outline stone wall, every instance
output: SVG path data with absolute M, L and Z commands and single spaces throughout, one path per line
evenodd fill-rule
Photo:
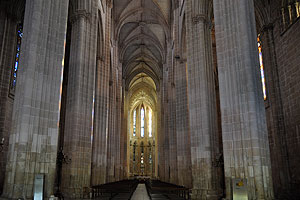
M 10 94 L 10 83 L 12 72 L 12 68 L 14 65 L 15 54 L 16 48 L 16 37 L 17 19 L 12 16 L 6 11 L 7 7 L 2 3 L 0 3 L 1 8 L 0 9 L 1 14 L 0 15 L 0 50 L 1 48 L 0 55 L 0 99 L 1 97 L 0 110 L 1 115 L 0 118 L 0 140 L 4 139 L 3 148 L 1 153 L 0 151 L 0 195 L 2 192 L 4 183 L 6 162 L 7 156 L 9 138 L 9 134 L 11 129 L 11 125 L 12 112 L 13 106 L 14 94 Z M 5 37 L 5 40 L 1 39 Z
M 300 159 L 299 155 L 300 147 L 300 101 L 299 103 L 300 95 L 300 50 L 299 46 L 300 42 L 300 18 L 294 18 L 293 22 L 287 29 L 282 28 L 282 23 L 278 20 L 274 25 L 274 42 L 278 73 L 278 79 L 281 95 L 276 98 L 281 98 L 283 115 L 279 120 L 284 120 L 284 131 L 280 138 L 285 145 L 285 146 L 273 148 L 286 148 L 286 154 L 284 155 L 284 161 L 288 164 L 289 170 L 290 185 L 292 194 L 299 197 L 300 193 L 298 189 L 300 186 L 300 172 L 299 167 Z M 278 12 L 279 7 L 274 7 L 274 12 L 274 18 L 278 17 L 281 21 L 282 18 L 275 13 Z M 287 176 L 286 174 L 281 176 Z
M 266 79 L 267 97 L 265 101 L 265 105 L 270 145 L 274 191 L 276 198 L 286 198 L 293 199 L 300 193 L 294 189 L 299 187 L 299 171 L 296 166 L 300 159 L 296 155 L 299 150 L 299 136 L 298 132 L 299 122 L 299 104 L 296 99 L 299 99 L 299 91 L 295 88 L 299 87 L 299 56 L 300 52 L 295 44 L 299 43 L 299 19 L 297 17 L 295 8 L 296 4 L 290 4 L 293 11 L 292 20 L 290 22 L 289 9 L 288 4 L 278 0 L 273 2 L 263 3 L 256 0 L 256 13 L 257 31 L 260 36 L 262 44 L 263 61 Z

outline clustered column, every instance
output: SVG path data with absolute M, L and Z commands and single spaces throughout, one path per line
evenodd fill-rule
M 166 175 L 167 181 L 172 183 L 176 183 L 178 179 L 177 162 L 177 145 L 176 124 L 176 91 L 174 85 L 174 75 L 173 71 L 175 66 L 174 67 L 173 58 L 173 51 L 172 44 L 170 41 L 168 44 L 168 51 L 166 59 L 166 66 L 167 66 L 169 70 L 168 71 L 169 75 L 168 76 L 168 86 L 167 84 L 168 92 L 167 96 L 168 98 L 168 104 L 166 112 L 166 116 L 165 116 L 168 121 L 165 125 L 165 129 L 167 129 L 165 137 L 165 144 L 167 144 L 168 152 L 167 156 L 169 161 L 168 165 L 166 165 Z
M 218 153 L 218 148 L 215 144 L 214 141 L 217 134 L 217 116 L 215 86 L 212 60 L 210 16 L 209 10 L 210 0 L 203 0 L 201 1 L 188 1 L 186 9 L 187 17 L 187 55 L 188 61 L 187 65 L 188 75 L 188 93 L 189 113 L 191 140 L 191 158 L 192 166 L 193 190 L 192 199 L 217 199 L 220 192 L 218 183 L 217 170 L 212 164 L 215 158 L 215 153 Z
M 180 60 L 175 61 L 176 63 L 174 67 L 175 69 L 175 77 L 176 103 L 176 120 L 175 127 L 176 125 L 177 147 L 177 155 L 178 179 L 177 184 L 182 185 L 187 187 L 191 187 L 191 168 L 190 170 L 191 162 L 190 140 L 189 125 L 188 100 L 187 95 L 187 69 L 186 71 L 187 64 L 186 60 Z
M 72 25 L 70 54 L 68 78 L 68 84 L 66 108 L 65 130 L 64 133 L 64 153 L 72 160 L 68 165 L 63 165 L 62 172 L 62 186 L 61 186 L 64 196 L 70 198 L 78 198 L 82 197 L 83 189 L 90 186 L 92 145 L 91 143 L 93 111 L 93 103 L 95 83 L 96 62 L 97 16 L 94 7 L 90 5 L 93 1 L 85 1 L 85 4 L 76 1 L 72 3 L 78 4 L 78 9 L 71 13 L 71 21 Z
M 257 47 L 257 37 L 255 21 L 253 1 L 245 0 L 234 0 L 218 1 L 214 0 L 214 9 L 217 49 L 219 75 L 223 138 L 224 158 L 226 186 L 226 196 L 229 200 L 232 196 L 233 180 L 237 178 L 243 179 L 243 183 L 247 182 L 248 199 L 273 199 L 273 192 L 272 188 L 270 155 L 265 113 L 260 77 Z
M 95 112 L 93 140 L 92 179 L 92 185 L 97 185 L 106 183 L 107 167 L 108 133 L 109 106 L 109 84 L 110 61 L 110 34 L 109 30 L 111 29 L 110 18 L 111 12 L 108 8 L 106 12 L 108 16 L 105 20 L 104 25 L 104 38 L 103 42 L 104 50 L 103 56 L 99 57 L 104 59 L 98 59 L 97 62 L 96 78 L 95 99 Z
M 3 197 L 10 199 L 24 198 L 33 199 L 33 193 L 34 181 L 36 174 L 44 174 L 44 187 L 45 197 L 49 197 L 53 193 L 56 170 L 56 158 L 58 138 L 58 127 L 60 107 L 60 100 L 61 76 L 63 68 L 62 64 L 64 53 L 64 41 L 66 32 L 68 9 L 68 0 L 62 1 L 36 0 L 31 0 L 26 2 L 22 46 L 20 60 L 20 68 L 18 72 L 18 79 L 16 88 L 13 114 L 12 131 L 10 135 L 10 140 Z

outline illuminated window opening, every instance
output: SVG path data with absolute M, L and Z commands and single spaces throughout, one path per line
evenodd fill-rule
M 149 112 L 149 137 L 152 137 L 152 113 L 150 109 Z
M 262 51 L 261 43 L 260 39 L 260 35 L 258 35 L 257 39 L 258 47 L 259 55 L 260 71 L 261 75 L 262 85 L 264 100 L 267 100 L 266 85 L 264 70 L 263 60 Z
M 145 111 L 143 106 L 142 105 L 141 112 L 141 137 L 144 137 L 144 132 L 145 118 Z
M 12 69 L 12 74 L 10 86 L 10 93 L 13 94 L 14 94 L 16 86 L 17 79 L 17 75 L 19 68 L 20 53 L 21 47 L 21 43 L 23 35 L 23 28 L 22 24 L 20 24 L 18 25 L 17 34 L 17 42 L 16 49 L 15 60 L 14 65 Z
M 133 136 L 136 136 L 136 110 L 134 110 L 133 117 Z

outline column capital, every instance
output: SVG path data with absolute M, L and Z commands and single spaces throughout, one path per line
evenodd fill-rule
M 204 24 L 208 25 L 209 29 L 213 28 L 212 27 L 212 23 L 210 19 L 209 19 L 207 15 L 203 14 L 199 14 L 195 15 L 193 18 L 192 16 L 192 21 L 194 25 L 195 25 L 201 22 Z
M 81 18 L 83 18 L 87 20 L 88 21 L 92 20 L 91 19 L 91 13 L 89 13 L 85 10 L 78 10 L 76 11 L 71 15 L 70 20 L 71 24 L 73 24 L 78 20 Z
M 273 30 L 274 26 L 274 24 L 272 23 L 271 23 L 264 25 L 262 28 L 262 32 L 267 32 L 265 31 Z
M 112 0 L 107 0 L 107 4 L 108 8 L 112 8 L 113 6 Z
M 206 15 L 204 14 L 199 14 L 195 15 L 193 18 L 192 16 L 192 20 L 194 24 L 198 24 L 200 21 L 205 22 L 209 21 L 208 20 Z

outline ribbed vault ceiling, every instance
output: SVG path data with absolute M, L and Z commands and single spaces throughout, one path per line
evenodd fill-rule
M 119 48 L 120 59 L 123 65 L 123 76 L 126 81 L 126 87 L 135 83 L 131 82 L 139 79 L 136 76 L 143 74 L 143 76 L 151 78 L 155 83 L 156 87 L 152 84 L 150 85 L 154 88 L 158 89 L 159 81 L 161 77 L 163 63 L 165 63 L 167 43 L 170 33 L 170 29 L 169 24 L 170 20 L 171 0 L 114 0 L 114 18 L 116 23 L 115 32 L 115 36 L 118 42 Z

